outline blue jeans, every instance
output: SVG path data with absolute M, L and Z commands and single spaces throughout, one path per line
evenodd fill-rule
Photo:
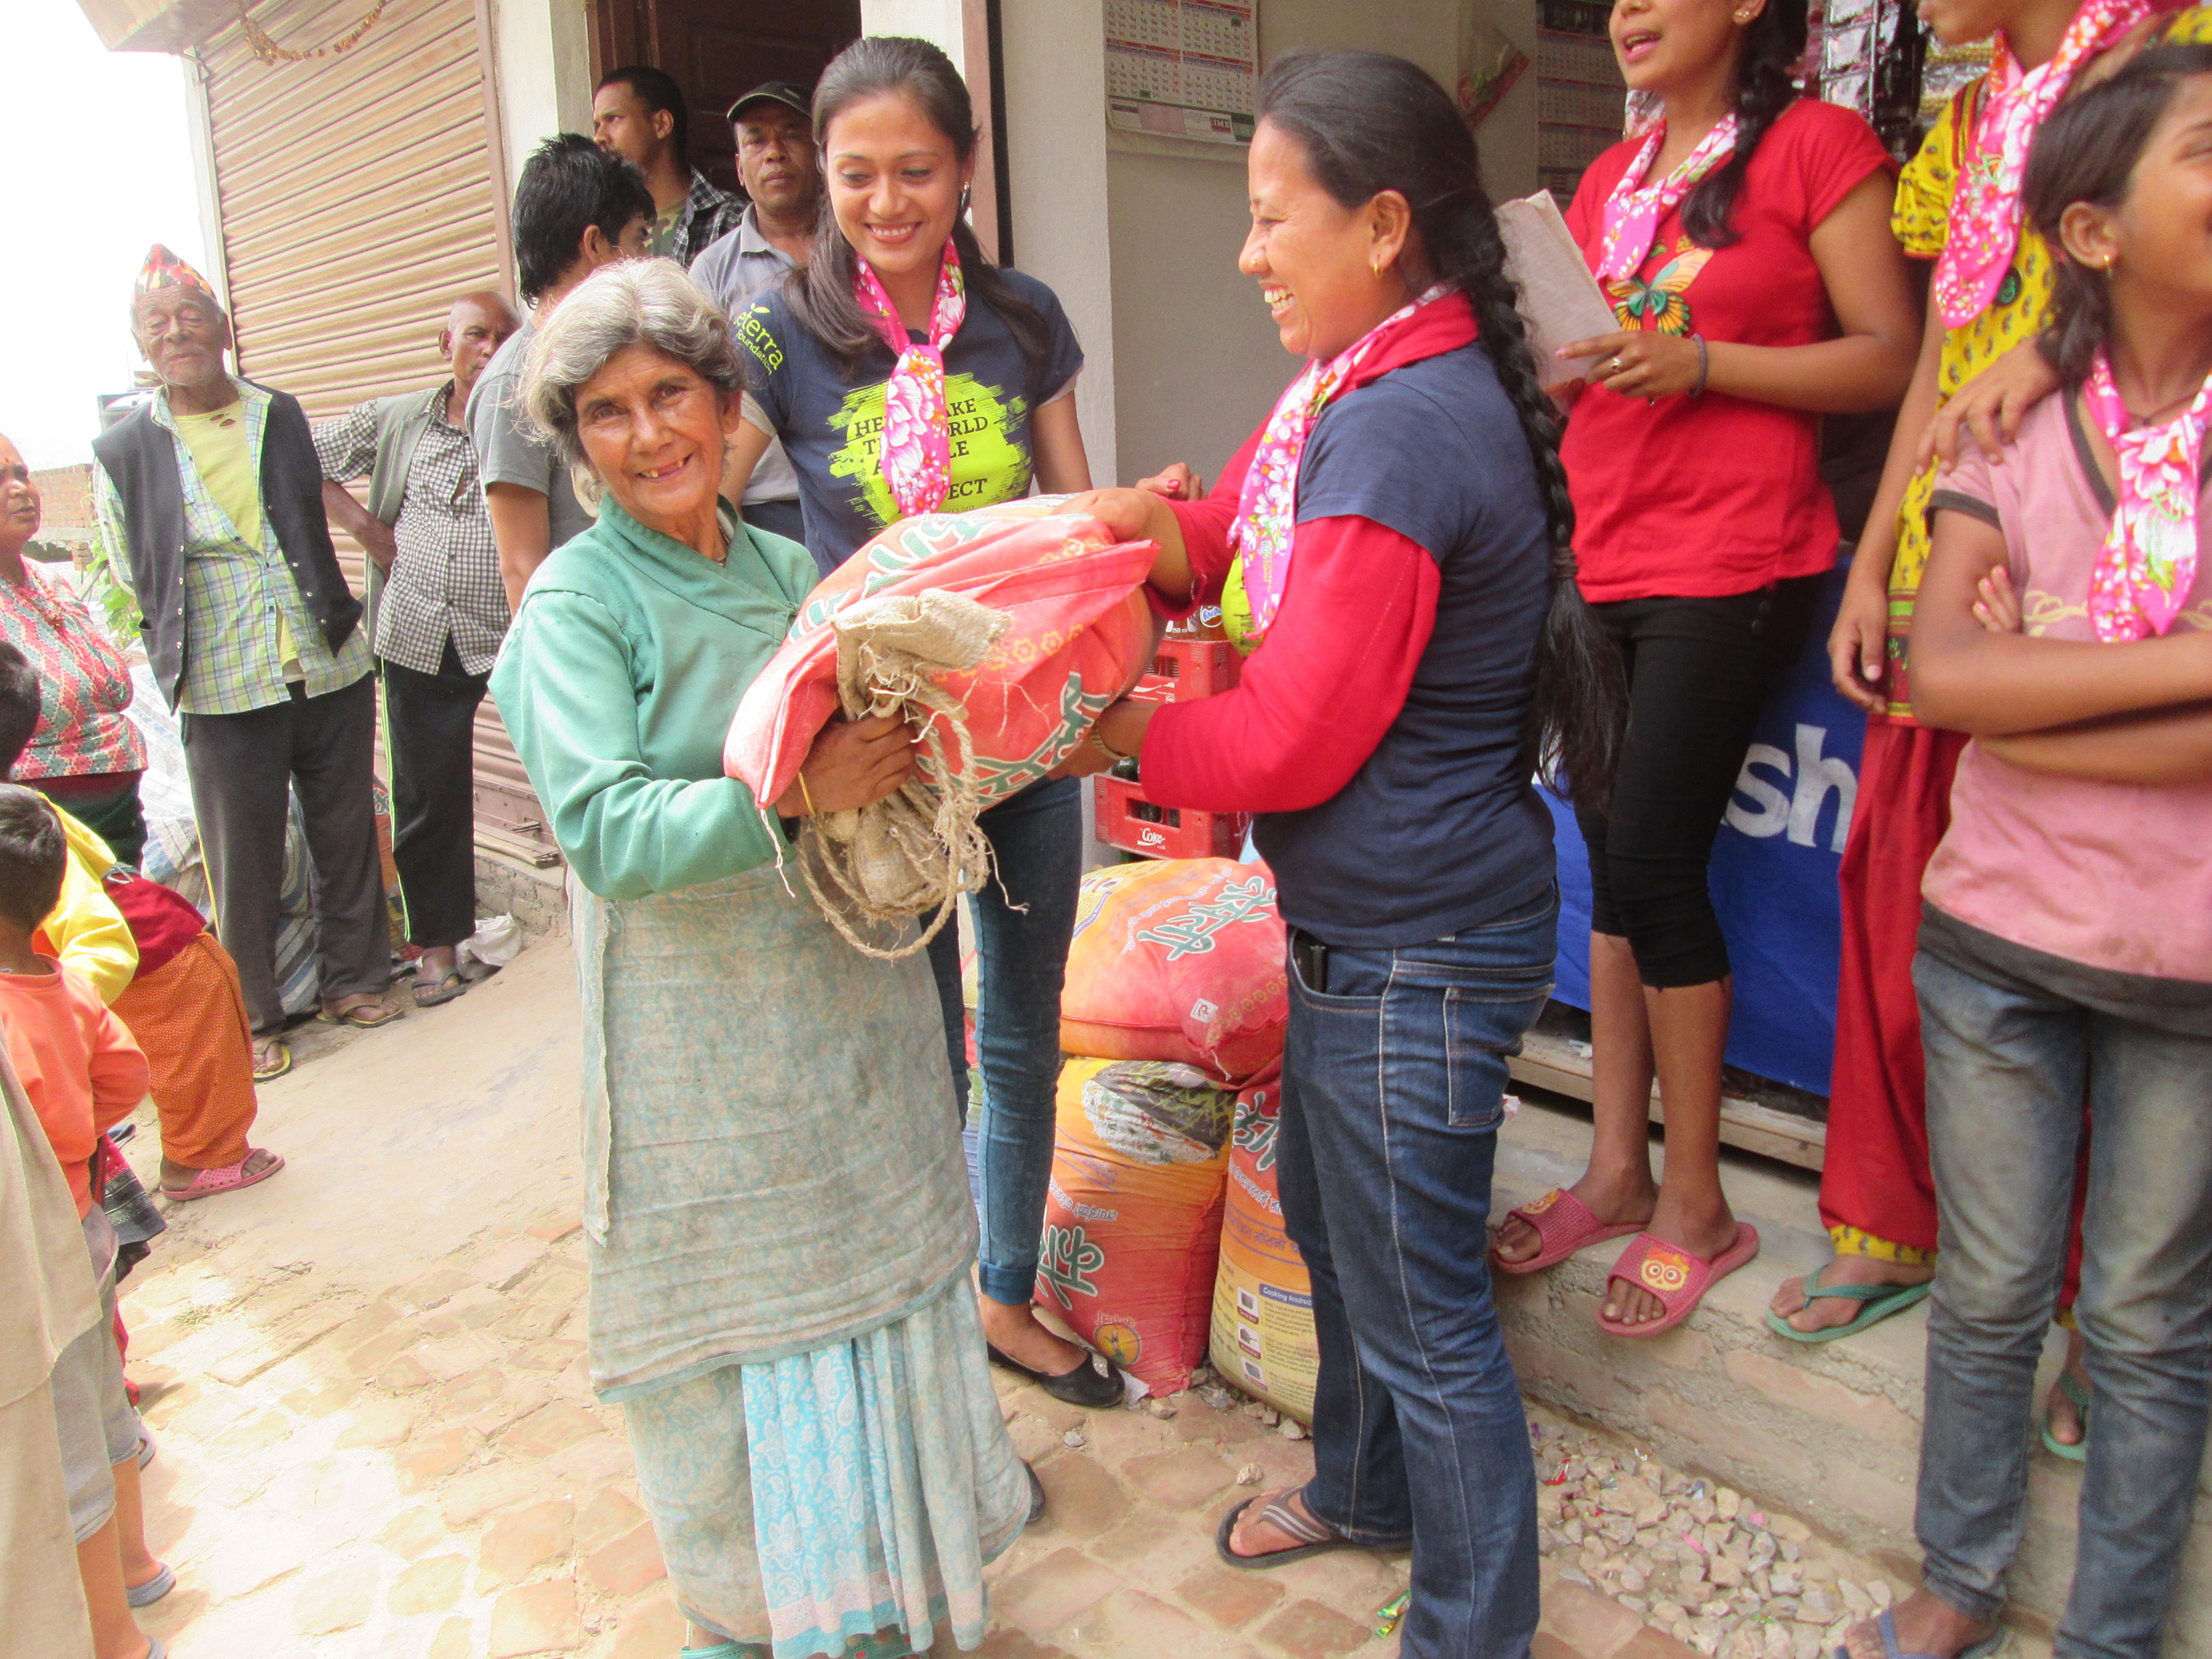
M 1079 780 L 1036 783 L 985 811 L 978 820 L 995 854 L 996 878 L 971 896 L 979 960 L 977 1045 L 983 1091 L 975 1133 L 975 1172 L 980 1218 L 979 1282 L 983 1295 L 1001 1304 L 1024 1305 L 1032 1299 L 1054 1144 L 1061 990 L 1075 917 L 1083 855 Z M 944 1015 L 949 1057 L 964 1125 L 968 1115 L 968 1074 L 957 938 L 950 922 L 928 947 Z
M 1315 1406 L 1316 1476 L 1303 1495 L 1316 1519 L 1364 1543 L 1413 1543 L 1412 1599 L 1401 1639 L 1407 1659 L 1519 1659 L 1528 1652 L 1540 1614 L 1534 1475 L 1526 1419 L 1492 1301 L 1486 1228 L 1508 1060 L 1545 1005 L 1555 963 L 1557 892 L 1550 891 L 1512 916 L 1425 945 L 1389 950 L 1328 948 L 1325 994 L 1301 976 L 1296 934 L 1277 1159 L 1285 1224 L 1310 1272 L 1319 1358 Z
M 1917 1524 L 1930 1592 L 1970 1617 L 1994 1620 L 2004 1607 L 2004 1577 L 2024 1532 L 2036 1366 L 2063 1269 L 2084 1098 L 2092 1116 L 2077 1316 L 2094 1389 L 2074 1583 L 2054 1651 L 2063 1659 L 2151 1659 L 2170 1603 L 2205 1445 L 2212 1341 L 2212 989 L 2096 970 L 1996 939 L 1929 911 L 1914 968 L 1926 1054 L 1928 1127 L 1941 1229 L 1931 1310 Z

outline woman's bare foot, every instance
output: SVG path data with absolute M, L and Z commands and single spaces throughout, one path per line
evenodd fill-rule
M 1893 1614 L 1895 1635 L 1900 1652 L 1930 1656 L 1932 1659 L 1950 1659 L 1992 1632 L 1994 1626 L 1970 1619 L 1923 1589 L 1914 1592 L 1895 1607 Z M 1844 1646 L 1850 1659 L 1885 1659 L 1885 1648 L 1875 1620 L 1868 1620 L 1854 1623 L 1845 1631 Z
M 1315 1518 L 1304 1503 L 1301 1492 L 1293 1488 L 1265 1492 L 1250 1501 L 1242 1511 L 1231 1533 L 1229 1547 L 1233 1554 L 1248 1559 L 1256 1559 L 1307 1546 L 1312 1540 L 1297 1537 L 1262 1516 L 1271 1504 L 1279 1504 L 1322 1531 L 1332 1530 Z
M 1640 1171 L 1632 1169 L 1615 1174 L 1590 1170 L 1568 1190 L 1602 1224 L 1645 1225 L 1653 1215 L 1659 1194 L 1647 1166 Z M 1499 1260 L 1512 1264 L 1532 1259 L 1541 1252 L 1541 1238 L 1533 1223 L 1510 1212 L 1497 1231 L 1493 1245 Z
M 1089 1357 L 1085 1351 L 1056 1335 L 1041 1323 L 1031 1304 L 1009 1304 L 997 1302 L 988 1296 L 979 1296 L 980 1317 L 988 1342 L 1005 1355 L 1030 1370 L 1058 1377 L 1086 1364 Z
M 1659 1239 L 1709 1261 L 1726 1250 L 1736 1241 L 1737 1224 L 1717 1186 L 1708 1197 L 1686 1198 L 1663 1186 L 1644 1230 Z M 1623 1279 L 1608 1279 L 1602 1314 L 1612 1324 L 1632 1325 L 1658 1322 L 1667 1316 L 1666 1305 L 1654 1292 Z
M 1925 1283 L 1933 1277 L 1933 1263 L 1908 1264 L 1855 1255 L 1839 1255 L 1813 1275 L 1784 1280 L 1770 1304 L 1771 1310 L 1798 1331 L 1809 1334 L 1849 1324 L 1865 1304 L 1853 1298 L 1827 1297 L 1808 1299 L 1805 1289 L 1810 1278 L 1822 1286 L 1862 1285 L 1909 1286 Z
M 2061 1381 L 2054 1382 L 2045 1400 L 2050 1434 L 2054 1440 L 2063 1445 L 2079 1445 L 2087 1433 L 2082 1413 Z M 2079 1328 L 2070 1328 L 2063 1374 L 2071 1376 L 2085 1398 L 2090 1393 L 2090 1383 L 2085 1364 L 2086 1344 Z

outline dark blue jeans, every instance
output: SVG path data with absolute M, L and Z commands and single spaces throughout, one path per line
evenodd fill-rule
M 1391 950 L 1328 949 L 1325 994 L 1304 982 L 1294 951 L 1277 1167 L 1285 1224 L 1310 1271 L 1319 1357 L 1315 1407 L 1316 1476 L 1304 1495 L 1316 1518 L 1352 1539 L 1379 1544 L 1413 1542 L 1412 1600 L 1401 1640 L 1407 1659 L 1520 1659 L 1528 1652 L 1540 1614 L 1534 1485 L 1526 1418 L 1498 1325 L 1486 1252 L 1492 1172 L 1509 1057 L 1544 1006 L 1554 971 L 1558 896 L 1550 892 L 1508 918 L 1428 944 Z
M 984 1089 L 974 1138 L 980 1221 L 979 1284 L 983 1294 L 1001 1304 L 1026 1304 L 1033 1295 L 1054 1143 L 1060 1002 L 1066 962 L 1074 924 L 1083 855 L 1079 780 L 1036 783 L 981 814 L 979 822 L 995 854 L 996 878 L 971 896 L 980 964 L 976 1046 Z M 964 1125 L 968 1114 L 968 1078 L 958 942 L 950 922 L 928 947 L 945 1019 L 948 1054 Z
M 1929 1591 L 1970 1617 L 1994 1620 L 2005 1607 L 2004 1578 L 2025 1531 L 2036 1368 L 2064 1265 L 2085 1097 L 2092 1118 L 2077 1315 L 2093 1389 L 2074 1582 L 2053 1650 L 2063 1659 L 2154 1659 L 2171 1604 L 2204 1455 L 2212 1369 L 2212 988 L 2122 975 L 2076 964 L 1982 933 L 1929 909 L 1914 969 L 1927 1060 L 1927 1121 L 1941 1227 L 1930 1318 L 1917 1524 Z

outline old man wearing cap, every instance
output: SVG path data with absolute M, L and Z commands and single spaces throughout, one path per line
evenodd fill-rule
M 190 266 L 158 245 L 150 252 L 133 291 L 131 320 L 138 347 L 161 381 L 155 395 L 94 441 L 95 507 L 114 569 L 137 598 L 147 655 L 159 687 L 177 710 L 221 941 L 235 961 L 254 1033 L 257 1073 L 282 1070 L 284 1013 L 275 976 L 275 945 L 290 792 L 297 791 L 313 866 L 322 1018 L 367 1028 L 397 1017 L 380 1002 L 392 966 L 371 788 L 375 703 L 362 608 L 338 565 L 324 514 L 321 467 L 298 399 L 228 374 L 232 326 L 210 285 Z
M 708 246 L 690 265 L 690 275 L 735 319 L 762 292 L 781 281 L 786 271 L 808 258 L 822 193 L 822 175 L 811 125 L 810 96 L 805 88 L 789 82 L 770 82 L 756 88 L 733 103 L 726 112 L 734 130 L 738 171 L 750 203 L 736 227 Z M 803 544 L 804 528 L 796 475 L 780 443 L 772 441 L 748 480 L 741 506 L 746 522 Z

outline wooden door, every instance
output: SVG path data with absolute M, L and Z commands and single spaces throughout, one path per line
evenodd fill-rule
M 593 78 L 614 67 L 640 62 L 662 69 L 678 81 L 690 104 L 690 154 L 695 165 L 717 185 L 736 188 L 732 132 L 723 113 L 735 99 L 764 81 L 786 79 L 811 89 L 831 58 L 861 34 L 860 0 L 592 0 Z

